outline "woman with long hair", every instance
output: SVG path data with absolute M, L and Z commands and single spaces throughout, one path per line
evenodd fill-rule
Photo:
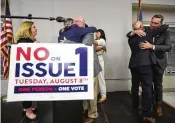
M 36 41 L 37 30 L 35 24 L 34 26 L 34 22 L 30 21 L 24 21 L 26 22 L 22 22 L 18 30 L 17 29 L 16 37 L 17 43 L 38 43 L 37 39 Z M 37 115 L 34 113 L 33 112 L 34 108 L 32 108 L 32 101 L 23 101 L 22 103 L 23 107 L 23 111 L 25 111 L 25 114 L 26 118 L 30 119 L 31 120 L 35 120 Z
M 96 48 L 96 50 L 100 64 L 102 68 L 102 70 L 98 76 L 99 84 L 99 86 L 101 98 L 98 102 L 101 103 L 105 101 L 107 99 L 106 94 L 106 85 L 104 75 L 104 60 L 103 56 L 104 52 L 104 48 L 106 44 L 106 40 L 105 33 L 102 29 L 98 29 L 96 32 L 96 39 L 94 43 Z

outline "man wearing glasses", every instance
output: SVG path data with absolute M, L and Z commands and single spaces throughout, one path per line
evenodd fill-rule
M 70 24 L 66 29 L 66 30 L 63 31 L 58 38 L 58 42 L 59 42 L 65 39 L 65 38 L 76 43 L 82 43 L 82 40 L 85 35 L 89 33 L 93 33 L 97 30 L 96 29 L 95 27 L 87 27 L 87 25 L 86 25 L 84 20 L 81 16 L 77 18 L 76 18 L 71 26 Z M 84 28 L 85 27 L 87 28 Z
M 85 21 L 83 17 L 79 16 L 80 17 L 75 18 L 73 24 L 66 30 L 64 30 L 58 38 L 58 41 L 63 40 L 64 43 L 82 43 L 87 45 L 91 45 L 94 44 L 94 34 L 93 34 L 96 30 L 96 28 L 94 27 L 88 27 L 85 23 Z M 97 77 L 102 70 L 102 69 L 99 63 L 98 57 L 95 50 L 94 51 L 94 99 L 92 100 L 87 100 L 83 102 L 83 107 L 86 112 L 87 110 L 87 114 L 88 118 L 87 117 L 84 121 L 84 123 L 92 123 L 98 118 L 97 105 L 98 86 L 98 81 Z M 65 38 L 66 40 L 63 39 Z

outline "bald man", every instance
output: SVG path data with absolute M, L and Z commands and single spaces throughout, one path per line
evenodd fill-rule
M 97 103 L 98 87 L 98 77 L 96 77 L 100 74 L 103 74 L 101 73 L 102 69 L 99 63 L 98 57 L 94 48 L 94 98 L 95 99 L 91 100 L 84 101 L 83 107 L 84 105 L 84 110 L 88 110 L 87 111 L 88 118 L 86 119 L 85 119 L 84 123 L 92 123 L 98 118 Z M 74 24 L 78 26 L 79 27 L 84 28 L 88 28 L 83 17 L 81 16 L 74 18 Z M 87 45 L 91 45 L 94 44 L 94 34 L 92 33 L 90 33 L 88 34 L 84 37 L 82 44 L 83 43 Z
M 93 32 L 97 31 L 95 27 L 87 27 L 87 26 L 83 17 L 81 16 L 74 18 L 74 22 L 73 25 L 70 26 L 70 28 L 63 32 L 59 38 L 60 39 L 64 37 L 67 39 L 62 42 L 64 43 L 81 43 L 92 46 L 94 43 L 94 36 Z M 98 117 L 97 107 L 97 103 L 98 87 L 98 80 L 97 76 L 99 75 L 102 70 L 102 69 L 99 62 L 98 57 L 95 50 L 94 48 L 94 99 L 92 100 L 88 100 L 84 101 L 83 107 L 85 111 L 86 109 L 87 111 L 88 118 L 86 119 L 85 119 L 84 123 L 91 123 L 95 121 Z
M 81 16 L 79 16 L 74 19 L 74 24 L 75 24 L 79 27 L 83 27 L 84 28 L 86 26 L 84 18 Z
M 133 35 L 129 37 L 128 42 L 129 45 L 131 50 L 131 55 L 129 63 L 129 68 L 131 72 L 132 78 L 132 86 L 131 90 L 132 94 L 132 101 L 133 109 L 134 111 L 138 111 L 139 102 L 139 98 L 138 93 L 140 80 L 143 90 L 142 94 L 143 96 L 142 100 L 143 106 L 143 120 L 146 121 L 153 123 L 155 123 L 155 118 L 153 117 L 152 106 L 152 82 L 153 78 L 152 75 L 152 66 L 156 64 L 156 58 L 154 52 L 150 49 L 148 49 L 140 48 L 139 45 L 141 42 L 149 42 L 151 45 L 153 42 L 152 38 L 162 33 L 168 29 L 168 26 L 166 25 L 162 25 L 161 27 L 153 30 L 145 30 L 146 31 L 146 35 L 142 37 L 140 37 L 137 35 Z M 144 29 L 142 22 L 138 21 L 135 21 L 132 26 L 133 28 L 133 30 L 144 30 Z
M 61 34 L 58 38 L 58 42 L 59 42 L 65 38 L 74 42 L 78 43 L 82 43 L 82 40 L 85 35 L 89 33 L 94 33 L 97 29 L 94 27 L 87 27 L 84 20 L 81 16 L 79 17 L 78 17 L 74 19 L 74 23 L 73 24 L 68 27 L 70 28 L 68 28 L 61 33 Z M 85 27 L 86 25 L 86 28 L 83 27 Z

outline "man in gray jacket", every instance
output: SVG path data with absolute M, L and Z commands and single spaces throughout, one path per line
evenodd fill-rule
M 152 49 L 155 54 L 156 58 L 156 65 L 153 66 L 153 74 L 154 92 L 153 94 L 154 98 L 154 108 L 157 115 L 157 116 L 161 116 L 163 115 L 162 110 L 162 106 L 163 90 L 163 86 L 162 84 L 163 80 L 163 76 L 165 69 L 167 65 L 167 57 L 166 52 L 169 52 L 171 49 L 172 48 L 170 44 L 170 33 L 168 29 L 167 31 L 166 31 L 160 35 L 153 38 L 153 44 L 148 43 L 150 42 L 142 43 L 140 44 L 140 48 L 151 49 Z M 151 20 L 149 29 L 153 29 L 161 26 L 163 22 L 164 18 L 162 15 L 154 15 Z M 144 36 L 145 34 L 145 32 L 141 30 L 137 31 L 135 31 L 127 35 L 131 35 L 136 34 L 140 36 Z
M 84 101 L 83 106 L 85 111 L 86 109 L 88 113 L 88 116 L 87 120 L 86 118 L 84 123 L 93 123 L 98 117 L 97 107 L 97 103 L 98 87 L 98 81 L 97 77 L 98 75 L 102 70 L 101 66 L 99 62 L 98 57 L 96 53 L 95 46 L 94 48 L 94 56 L 93 54 L 94 60 L 94 98 L 95 99 L 91 100 Z M 85 35 L 82 40 L 82 44 L 89 45 L 87 46 L 92 46 L 94 43 L 94 35 L 93 33 L 89 33 Z M 84 19 L 81 17 L 77 17 L 75 20 L 75 24 L 80 27 L 86 28 L 85 25 Z M 66 40 L 62 41 L 62 43 L 77 43 L 73 41 L 71 41 L 66 37 L 65 36 Z
M 96 53 L 95 46 L 94 48 L 94 98 L 95 99 L 91 100 L 84 101 L 84 109 L 88 111 L 88 119 L 85 120 L 85 123 L 91 123 L 95 121 L 95 119 L 97 119 L 98 118 L 97 105 L 98 88 L 98 81 L 97 77 L 100 73 L 102 70 L 101 66 L 99 62 L 98 57 Z M 94 44 L 94 34 L 92 33 L 90 33 L 86 35 L 83 39 L 82 43 L 88 45 L 89 45 L 89 46 Z
M 154 91 L 154 101 L 155 111 L 158 116 L 162 116 L 163 115 L 162 110 L 162 106 L 163 90 L 163 86 L 162 84 L 163 80 L 163 76 L 165 69 L 167 65 L 167 56 L 166 52 L 169 52 L 171 49 L 172 48 L 170 44 L 170 33 L 168 29 L 167 31 L 166 31 L 160 35 L 155 37 L 154 39 L 154 43 L 153 44 L 147 43 L 143 43 L 139 46 L 142 48 L 148 49 L 152 49 L 154 51 L 156 58 L 157 63 L 154 67 L 153 65 L 153 73 Z M 162 25 L 164 18 L 162 15 L 154 15 L 151 20 L 150 25 L 150 27 L 151 29 L 159 27 Z

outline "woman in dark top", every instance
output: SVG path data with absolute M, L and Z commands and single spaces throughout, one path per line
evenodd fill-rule
M 38 41 L 36 41 L 37 30 L 34 24 L 34 22 L 30 21 L 26 21 L 22 23 L 21 24 L 18 30 L 17 29 L 16 37 L 17 43 L 38 43 Z M 36 118 L 36 114 L 33 113 L 33 109 L 35 108 L 32 108 L 32 101 L 23 101 L 22 104 L 23 104 L 23 108 L 25 112 L 27 118 L 31 120 L 37 119 Z

